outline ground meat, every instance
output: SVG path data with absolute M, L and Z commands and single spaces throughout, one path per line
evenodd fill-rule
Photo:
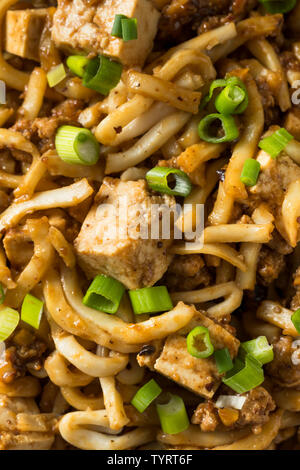
M 201 431 L 206 432 L 210 432 L 215 431 L 216 427 L 218 426 L 219 422 L 217 411 L 212 401 L 207 401 L 207 402 L 199 404 L 192 417 L 192 423 L 200 425 Z
M 285 265 L 284 255 L 272 250 L 265 246 L 263 246 L 261 250 L 259 255 L 258 266 L 257 270 L 260 277 L 264 285 L 268 285 L 278 278 L 280 272 L 284 269 Z
M 185 291 L 192 290 L 201 285 L 206 287 L 210 282 L 211 276 L 209 271 L 200 255 L 193 255 L 175 256 L 171 264 L 165 277 L 165 281 L 170 291 L 174 291 L 178 290 Z
M 256 0 L 172 0 L 166 5 L 162 11 L 157 39 L 157 44 L 162 45 L 169 46 L 175 43 L 181 42 L 201 33 L 217 27 L 227 22 L 244 17 L 248 11 L 254 8 L 257 2 Z
M 300 71 L 300 63 L 296 56 L 295 56 L 293 52 L 289 51 L 285 51 L 280 54 L 280 60 L 283 67 L 286 71 L 290 70 L 295 71 Z
M 7 342 L 5 351 L 3 353 L 0 357 L 0 380 L 6 383 L 10 383 L 17 378 L 25 375 L 26 370 L 26 364 L 29 364 L 37 370 L 42 369 L 43 359 L 43 355 L 47 348 L 47 345 L 42 341 L 36 337 L 27 330 L 22 329 L 17 332 L 12 339 Z
M 285 255 L 292 253 L 293 249 L 280 234 L 276 229 L 272 232 L 272 239 L 268 244 L 269 247 L 273 250 L 280 254 Z
M 287 336 L 281 336 L 278 342 L 274 343 L 273 347 L 274 353 L 274 360 L 270 363 L 266 365 L 266 371 L 272 378 L 276 382 L 280 385 L 284 387 L 294 387 L 300 385 L 300 365 L 293 364 L 292 359 L 292 355 L 298 349 L 293 344 L 294 338 Z
M 28 139 L 37 145 L 41 153 L 43 153 L 50 149 L 55 148 L 54 140 L 57 128 L 64 124 L 70 124 L 77 125 L 77 119 L 81 111 L 82 102 L 75 100 L 67 100 L 53 109 L 51 117 L 40 117 L 33 120 L 23 119 L 18 119 L 11 129 L 15 131 L 20 132 Z
M 276 406 L 270 394 L 262 387 L 256 387 L 242 396 L 246 396 L 246 400 L 240 412 L 239 418 L 236 424 L 237 426 L 256 425 L 261 425 L 268 421 L 269 417 L 269 413 L 274 410 Z
M 293 276 L 294 280 L 293 284 L 296 290 L 295 294 L 292 299 L 291 301 L 290 308 L 294 311 L 295 311 L 300 308 L 300 267 L 298 267 L 294 275 Z

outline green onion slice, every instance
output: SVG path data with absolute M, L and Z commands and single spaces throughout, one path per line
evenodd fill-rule
M 137 23 L 137 19 L 135 18 L 124 18 L 126 19 L 121 19 L 122 31 L 122 37 L 124 41 L 136 40 L 138 37 Z
M 239 114 L 243 113 L 246 109 L 248 105 L 248 93 L 246 88 L 242 81 L 236 77 L 232 77 L 236 79 L 232 84 L 226 86 L 223 90 L 217 97 L 215 102 L 215 106 L 217 110 L 222 114 Z
M 5 299 L 5 294 L 4 289 L 1 283 L 0 284 L 0 305 L 3 304 L 3 303 Z
M 253 357 L 259 362 L 263 365 L 271 362 L 274 358 L 273 346 L 269 344 L 267 338 L 264 336 L 260 336 L 255 339 L 242 343 L 240 347 L 241 349 L 241 353 L 249 354 Z
M 260 3 L 262 3 L 267 12 L 273 14 L 282 13 L 282 14 L 286 13 L 290 11 L 296 6 L 297 0 L 276 0 L 272 1 L 268 0 L 259 0 Z
M 271 135 L 261 140 L 258 145 L 261 149 L 268 153 L 272 158 L 276 158 L 284 149 L 289 142 L 294 138 L 286 129 L 282 128 L 275 132 Z
M 19 313 L 15 310 L 11 308 L 7 307 L 4 307 L 0 312 L 0 341 L 3 341 L 7 339 L 13 332 L 16 328 L 19 322 Z
M 216 79 L 218 80 L 214 80 L 210 86 L 209 93 L 205 96 L 201 102 L 200 107 L 200 109 L 203 109 L 212 98 L 215 90 L 218 88 L 224 88 L 226 85 L 227 84 L 226 79 Z
M 292 323 L 294 324 L 295 328 L 300 335 L 300 309 L 299 309 L 295 311 L 291 317 Z
M 212 355 L 214 351 L 214 348 L 211 342 L 209 331 L 206 327 L 198 326 L 193 329 L 187 336 L 187 349 L 189 353 L 193 356 L 197 358 L 206 358 Z
M 167 289 L 165 286 L 154 286 L 156 287 L 151 287 L 134 290 L 129 290 L 129 295 L 132 305 L 135 314 L 154 313 L 168 311 L 172 309 L 173 305 Z
M 54 87 L 63 80 L 66 76 L 66 72 L 63 64 L 61 63 L 53 68 L 47 73 L 47 77 L 48 83 L 50 88 Z
M 72 55 L 67 58 L 66 62 L 69 69 L 76 75 L 82 78 L 83 78 L 85 70 L 85 68 L 88 63 L 90 59 L 89 60 L 86 56 L 78 55 Z
M 39 329 L 40 322 L 42 316 L 44 303 L 40 300 L 30 294 L 27 294 L 24 299 L 21 309 L 21 320 L 25 322 L 30 325 L 36 329 Z
M 261 363 L 257 361 L 254 357 L 249 354 L 247 354 L 244 361 L 239 358 L 236 359 L 234 363 L 234 367 L 226 373 L 226 376 L 222 379 L 223 383 L 224 383 L 238 393 L 244 393 L 260 385 L 264 380 L 264 375 Z
M 233 141 L 239 137 L 239 131 L 236 125 L 235 121 L 233 117 L 229 115 L 219 114 L 216 113 L 208 115 L 201 120 L 198 127 L 198 132 L 201 139 L 207 142 L 216 143 L 229 142 Z M 219 121 L 221 123 L 223 135 L 218 136 L 217 133 L 221 129 L 214 129 L 215 124 Z
M 100 155 L 100 146 L 98 142 L 91 132 L 90 130 L 66 125 L 60 127 L 57 132 L 55 139 L 55 144 L 58 155 L 64 161 L 71 164 L 80 164 L 90 166 L 96 164 Z
M 116 313 L 118 309 L 123 295 L 125 291 L 125 287 L 118 281 L 108 276 L 104 275 L 98 275 L 93 281 L 87 291 L 83 299 L 83 303 L 87 306 L 91 308 L 111 314 Z
M 157 404 L 156 407 L 157 411 L 160 421 L 163 432 L 169 434 L 177 434 L 186 430 L 189 426 L 189 420 L 184 403 L 182 398 L 176 395 L 169 394 L 169 399 L 168 403 L 164 404 Z
M 116 87 L 120 80 L 122 72 L 122 65 L 119 63 L 111 60 L 104 56 L 101 55 L 96 58 L 89 61 L 85 68 L 85 71 L 83 77 L 83 85 L 100 93 L 104 95 L 108 95 L 111 90 Z
M 159 386 L 154 379 L 152 379 L 139 389 L 131 401 L 131 404 L 141 413 L 143 413 L 154 400 L 161 394 L 162 390 Z
M 146 179 L 150 188 L 161 193 L 163 193 L 175 196 L 180 196 L 185 197 L 189 195 L 192 189 L 192 184 L 190 179 L 187 174 L 182 171 L 181 170 L 167 167 L 153 167 L 146 175 Z
M 221 374 L 226 372 L 232 369 L 233 368 L 233 364 L 228 348 L 223 348 L 225 349 L 217 350 L 214 352 L 214 356 L 216 363 L 218 371 Z
M 240 179 L 245 185 L 250 187 L 255 185 L 257 182 L 258 177 L 260 172 L 260 168 L 261 168 L 260 164 L 257 160 L 251 159 L 247 159 L 244 164 Z
M 122 23 L 120 22 L 124 19 L 127 19 L 128 17 L 122 14 L 116 14 L 115 17 L 113 27 L 111 33 L 112 36 L 120 38 L 123 38 L 122 27 Z

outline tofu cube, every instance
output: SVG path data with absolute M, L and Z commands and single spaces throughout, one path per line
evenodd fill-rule
M 80 51 L 84 51 L 88 53 L 103 54 L 117 59 L 126 66 L 142 66 L 153 45 L 153 41 L 157 31 L 157 27 L 160 14 L 155 8 L 150 0 L 109 0 L 97 1 L 90 5 L 85 0 L 58 0 L 58 7 L 54 17 L 54 22 L 52 32 L 52 37 L 57 46 L 69 52 Z M 137 19 L 138 35 L 138 39 L 125 42 L 121 39 L 112 36 L 111 33 L 116 14 L 122 14 L 128 17 Z
M 24 58 L 39 61 L 39 44 L 42 32 L 44 27 L 47 14 L 47 9 L 27 9 L 25 10 L 9 10 L 6 15 L 5 32 L 5 50 L 10 53 Z
M 152 239 L 151 234 L 151 213 L 152 203 L 168 209 L 175 206 L 175 198 L 165 195 L 153 196 L 148 191 L 145 180 L 123 182 L 119 179 L 105 178 L 93 205 L 86 218 L 79 234 L 74 243 L 80 265 L 88 277 L 92 278 L 101 273 L 108 275 L 120 281 L 129 289 L 135 289 L 154 285 L 163 275 L 171 262 L 172 256 L 167 253 L 167 249 L 172 243 L 172 239 Z
M 187 333 L 197 326 L 204 326 L 209 329 L 210 338 L 215 350 L 219 349 L 228 348 L 232 358 L 236 357 L 240 342 L 223 327 L 213 321 L 202 312 L 196 312 L 195 316 L 189 325 L 174 335 L 169 336 L 166 340 L 162 349 L 157 359 L 157 350 L 153 353 L 153 357 L 147 356 L 147 362 L 137 354 L 137 359 L 140 366 L 145 365 L 151 369 L 157 371 L 173 381 L 199 395 L 211 399 L 221 383 L 222 376 L 218 372 L 215 361 L 214 356 L 204 359 L 197 358 L 190 355 L 187 349 L 186 339 Z

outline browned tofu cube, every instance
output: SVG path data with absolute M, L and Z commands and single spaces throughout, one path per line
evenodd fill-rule
M 39 45 L 40 39 L 47 15 L 47 9 L 28 9 L 24 10 L 9 10 L 6 15 L 5 34 L 5 48 L 7 52 L 28 59 L 39 61 Z
M 178 384 L 206 398 L 212 398 L 221 382 L 222 376 L 218 372 L 214 357 L 202 359 L 191 356 L 187 350 L 186 336 L 195 326 L 204 326 L 208 328 L 211 340 L 215 350 L 228 348 L 232 358 L 236 357 L 239 346 L 239 341 L 223 327 L 213 321 L 201 312 L 197 312 L 189 325 L 175 335 L 169 336 L 166 340 L 162 350 L 157 359 L 157 349 L 152 356 L 148 355 L 145 360 L 139 353 L 137 359 L 140 366 L 144 365 L 164 375 Z
M 105 178 L 96 199 L 83 224 L 80 232 L 74 244 L 80 264 L 88 277 L 92 278 L 101 273 L 108 275 L 120 281 L 129 289 L 141 288 L 154 285 L 163 275 L 167 269 L 172 258 L 167 252 L 167 248 L 172 244 L 172 239 L 152 239 L 151 234 L 151 212 L 152 204 L 162 205 L 166 208 L 172 207 L 175 203 L 175 198 L 165 195 L 152 196 L 148 191 L 145 180 L 123 182 L 119 179 Z M 141 224 L 145 229 L 140 229 Z
M 52 36 L 57 46 L 68 51 L 81 50 L 98 54 L 103 54 L 116 58 L 126 66 L 143 65 L 147 56 L 151 50 L 153 45 L 153 41 L 156 34 L 159 17 L 159 13 L 150 0 L 106 0 L 94 2 L 90 4 L 83 0 L 58 0 L 58 7 L 54 17 L 54 23 L 52 31 Z M 116 14 L 122 14 L 128 17 L 137 19 L 138 39 L 125 42 L 121 39 L 111 35 L 113 25 Z

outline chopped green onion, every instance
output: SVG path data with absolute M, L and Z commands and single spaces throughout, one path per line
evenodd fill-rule
M 228 371 L 232 369 L 233 365 L 233 364 L 228 348 L 223 348 L 225 349 L 217 350 L 214 352 L 214 356 L 219 374 L 221 374 Z
M 122 37 L 124 41 L 136 40 L 138 37 L 137 23 L 137 19 L 135 18 L 128 18 L 124 19 L 121 19 L 122 31 Z
M 245 342 L 241 343 L 240 349 L 242 353 L 250 354 L 254 358 L 263 365 L 270 362 L 274 359 L 273 346 L 269 345 L 267 338 L 264 336 L 260 336 L 255 339 Z
M 188 175 L 181 170 L 167 167 L 155 167 L 146 173 L 146 179 L 150 188 L 158 192 L 167 194 L 175 196 L 180 196 L 185 197 L 189 195 L 192 189 L 192 184 Z
M 232 116 L 228 115 L 218 114 L 217 113 L 208 115 L 201 120 L 198 127 L 198 132 L 201 139 L 207 142 L 215 143 L 230 142 L 238 138 L 239 132 L 234 119 Z M 218 137 L 216 131 L 214 136 L 212 132 L 212 128 L 216 121 L 220 121 L 222 126 L 223 134 Z
M 223 114 L 240 114 L 244 112 L 248 105 L 248 93 L 246 88 L 244 84 L 241 80 L 236 77 L 231 77 L 236 80 L 227 80 L 228 85 L 224 88 L 222 92 L 218 95 L 215 102 L 215 106 L 218 111 Z
M 299 309 L 295 311 L 291 317 L 292 322 L 295 327 L 295 328 L 300 335 L 300 309 Z
M 264 375 L 262 367 L 260 362 L 258 362 L 255 358 L 248 354 L 247 354 L 244 361 L 239 358 L 235 360 L 234 366 L 231 370 L 227 372 L 225 377 L 222 379 L 223 383 L 224 383 L 238 393 L 244 393 L 260 385 L 264 380 Z
M 132 305 L 135 314 L 154 313 L 167 311 L 172 309 L 173 305 L 167 289 L 165 286 L 154 286 L 156 287 L 151 287 L 134 290 L 129 290 L 129 295 Z
M 131 404 L 141 413 L 143 413 L 154 400 L 161 394 L 162 390 L 159 386 L 154 379 L 152 379 L 139 389 L 131 401 Z
M 93 281 L 87 291 L 83 299 L 83 303 L 87 306 L 94 309 L 108 313 L 112 314 L 116 313 L 118 309 L 123 295 L 125 291 L 125 287 L 118 281 L 108 276 L 104 275 L 98 275 Z
M 89 60 L 86 56 L 78 55 L 72 55 L 67 58 L 66 62 L 69 69 L 76 75 L 82 78 L 83 78 L 85 70 L 85 68 L 88 63 L 90 59 Z
M 267 12 L 273 14 L 282 13 L 282 14 L 286 13 L 290 11 L 296 6 L 297 0 L 276 0 L 272 1 L 268 0 L 259 0 L 260 3 L 262 3 Z
M 244 112 L 248 105 L 248 94 L 246 86 L 240 78 L 233 76 L 223 79 L 218 79 L 213 81 L 210 87 L 209 93 L 202 101 L 200 108 L 203 109 L 213 96 L 214 92 L 217 88 L 223 88 L 223 90 L 217 97 L 215 101 L 215 105 L 217 110 L 222 114 L 240 114 Z
M 47 73 L 47 77 L 48 83 L 51 88 L 55 86 L 63 80 L 66 76 L 66 72 L 63 64 L 62 63 L 57 66 L 53 68 Z
M 243 183 L 247 186 L 254 186 L 257 182 L 258 177 L 260 172 L 260 164 L 257 160 L 251 159 L 247 159 L 244 164 L 240 179 L 242 183 Z
M 5 299 L 5 294 L 4 289 L 1 283 L 0 286 L 0 305 L 3 304 L 3 303 Z
M 216 79 L 218 80 L 214 80 L 210 86 L 209 92 L 203 99 L 200 105 L 200 109 L 203 109 L 211 99 L 213 97 L 214 91 L 218 88 L 224 88 L 226 85 L 227 84 L 226 79 Z
M 11 308 L 7 307 L 4 307 L 0 312 L 0 341 L 3 341 L 7 339 L 13 332 L 16 328 L 19 322 L 19 313 L 15 310 Z
M 124 19 L 127 19 L 128 17 L 122 14 L 116 14 L 115 17 L 113 27 L 111 33 L 111 35 L 119 38 L 123 38 L 122 27 L 122 22 L 120 22 Z
M 55 139 L 55 144 L 58 155 L 64 161 L 71 164 L 80 164 L 89 166 L 97 163 L 100 155 L 100 146 L 98 142 L 91 132 L 90 130 L 66 125 L 60 127 L 57 132 Z
M 119 63 L 111 60 L 106 57 L 101 55 L 94 59 L 90 60 L 86 66 L 83 78 L 83 85 L 100 93 L 104 95 L 108 95 L 111 90 L 116 87 L 120 80 L 122 72 L 122 65 Z
M 169 434 L 177 434 L 186 430 L 189 426 L 189 421 L 184 402 L 182 398 L 176 395 L 169 394 L 170 398 L 168 403 L 164 404 L 157 404 L 156 407 L 157 411 L 160 421 L 163 432 Z
M 30 294 L 27 294 L 24 299 L 21 309 L 21 320 L 25 322 L 30 325 L 36 329 L 39 329 L 40 322 L 42 316 L 44 303 L 40 300 Z
M 276 158 L 291 140 L 293 140 L 293 137 L 286 129 L 282 128 L 275 132 L 271 135 L 261 140 L 258 145 L 261 149 L 268 153 L 272 158 Z
M 214 351 L 214 348 L 211 342 L 209 331 L 206 327 L 198 326 L 193 329 L 187 336 L 187 349 L 189 353 L 193 356 L 197 358 L 206 358 L 212 355 Z

